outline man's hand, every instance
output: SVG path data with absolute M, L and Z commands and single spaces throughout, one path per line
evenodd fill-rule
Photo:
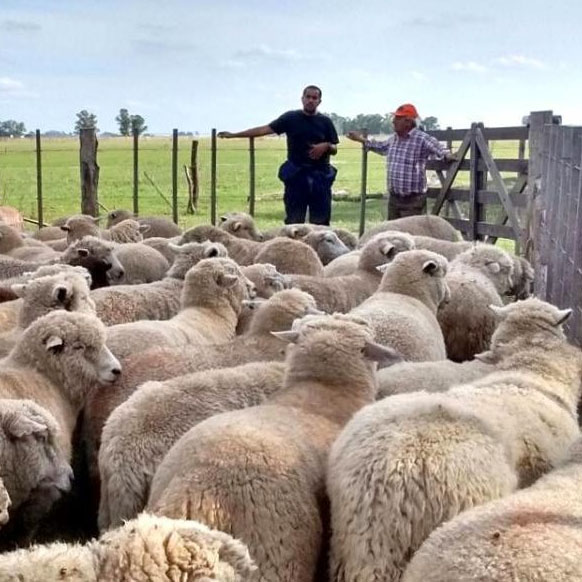
M 451 163 L 459 160 L 459 158 L 457 154 L 455 153 L 446 153 L 444 156 L 444 160 Z
M 357 131 L 349 131 L 346 136 L 348 137 L 348 139 L 362 143 L 366 142 L 365 141 L 365 138 L 361 132 Z
M 316 144 L 311 147 L 308 154 L 311 159 L 317 160 L 319 159 L 330 151 L 330 144 L 327 142 L 321 142 L 323 143 Z
M 232 132 L 225 131 L 221 131 L 217 133 L 217 137 L 220 138 L 233 138 L 234 136 Z

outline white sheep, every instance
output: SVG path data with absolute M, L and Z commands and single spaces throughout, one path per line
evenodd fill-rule
M 137 221 L 132 219 L 125 219 L 111 226 L 108 230 L 110 240 L 115 243 L 134 243 L 143 241 L 143 234 L 150 230 L 150 226 L 146 224 L 141 224 Z
M 116 209 L 108 213 L 107 218 L 107 227 L 108 229 L 122 221 L 128 219 L 135 219 L 142 225 L 146 225 L 150 227 L 143 231 L 144 238 L 156 237 L 171 238 L 179 236 L 183 233 L 177 224 L 166 218 L 157 216 L 143 217 L 136 218 L 132 212 L 121 209 Z
M 387 230 L 399 230 L 414 235 L 420 235 L 450 241 L 458 241 L 458 232 L 447 220 L 439 216 L 427 214 L 429 215 L 418 215 L 406 217 L 385 221 L 365 231 L 359 240 L 358 246 L 361 247 L 371 237 L 380 232 Z
M 437 315 L 445 340 L 448 358 L 459 362 L 472 359 L 474 355 L 488 349 L 490 340 L 497 322 L 495 315 L 489 308 L 491 304 L 499 306 L 504 305 L 501 297 L 509 293 L 513 286 L 513 277 L 514 263 L 510 255 L 501 249 L 490 245 L 480 244 L 460 254 L 450 263 L 446 278 L 450 291 L 450 301 L 440 307 Z
M 288 280 L 292 286 L 299 288 L 311 294 L 314 298 L 319 308 L 328 313 L 340 312 L 345 313 L 356 307 L 369 297 L 378 289 L 382 276 L 378 267 L 392 261 L 399 252 L 413 248 L 413 244 L 409 236 L 403 233 L 399 233 L 395 236 L 391 233 L 380 233 L 369 241 L 359 253 L 357 269 L 350 275 L 334 277 L 312 277 L 305 275 L 289 275 Z
M 580 391 L 582 360 L 579 350 L 568 344 L 560 326 L 572 311 L 562 311 L 535 298 L 496 309 L 503 318 L 492 339 L 493 351 L 481 356 L 496 365 L 496 372 L 472 383 L 455 387 L 444 393 L 415 392 L 385 398 L 357 413 L 334 444 L 330 457 L 328 481 L 332 517 L 331 574 L 333 580 L 349 581 L 398 580 L 412 555 L 436 527 L 466 509 L 509 494 L 518 486 L 528 486 L 557 463 L 579 432 L 575 411 Z
M 239 238 L 257 241 L 263 241 L 263 236 L 258 229 L 252 216 L 243 212 L 232 212 L 221 216 L 220 221 L 219 228 L 228 232 L 234 236 Z
M 135 285 L 118 285 L 100 288 L 91 292 L 91 296 L 95 303 L 98 317 L 108 326 L 145 319 L 162 320 L 169 319 L 177 314 L 180 308 L 180 298 L 183 286 L 183 281 L 187 271 L 204 258 L 223 257 L 227 255 L 226 249 L 219 243 L 191 243 L 181 246 L 171 245 L 171 250 L 175 253 L 176 258 L 165 277 L 160 281 Z
M 476 244 L 468 241 L 453 241 L 436 238 L 430 236 L 414 235 L 415 248 L 433 251 L 444 256 L 447 260 L 451 261 L 458 255 L 463 252 L 472 248 Z
M 124 270 L 124 276 L 111 283 L 131 285 L 147 283 L 161 280 L 165 275 L 169 268 L 169 264 L 165 257 L 153 247 L 140 243 L 127 243 L 118 245 L 114 249 L 114 254 L 122 265 Z
M 99 527 L 101 531 L 120 525 L 124 520 L 134 518 L 145 506 L 153 475 L 166 454 L 177 440 L 191 428 L 208 417 L 224 412 L 261 404 L 282 388 L 285 366 L 283 362 L 258 362 L 230 368 L 210 370 L 176 377 L 164 382 L 148 382 L 144 384 L 110 415 L 103 429 L 99 454 L 99 473 L 101 477 L 101 491 L 99 513 Z
M 221 582 L 250 582 L 255 567 L 244 544 L 225 533 L 211 529 L 198 522 L 183 520 L 175 520 L 143 514 L 136 519 L 125 523 L 122 527 L 84 545 L 58 542 L 48 545 L 38 545 L 0 555 L 0 582 L 30 582 L 67 580 L 77 582 L 208 582 L 214 580 Z
M 181 311 L 168 321 L 152 320 L 144 320 L 110 326 L 107 333 L 107 343 L 114 354 L 121 358 L 149 348 L 153 345 L 159 346 L 176 347 L 192 344 L 201 344 L 222 343 L 231 339 L 235 334 L 237 320 L 242 307 L 242 301 L 247 298 L 247 280 L 236 263 L 230 259 L 217 257 L 202 260 L 189 270 L 186 275 L 181 297 Z
M 319 257 L 323 265 L 325 266 L 338 257 L 350 252 L 350 250 L 339 237 L 336 233 L 331 230 L 314 230 L 306 235 L 302 240 L 314 249 Z
M 444 339 L 435 314 L 440 304 L 448 300 L 449 292 L 445 280 L 448 263 L 445 258 L 433 252 L 421 250 L 411 250 L 397 254 L 393 261 L 385 266 L 384 274 L 378 290 L 364 302 L 350 312 L 368 321 L 374 330 L 377 342 L 394 347 L 406 360 L 415 361 L 441 360 L 446 358 Z
M 433 532 L 416 553 L 403 576 L 403 582 L 467 582 L 477 580 L 494 580 L 498 582 L 530 581 L 557 582 L 582 580 L 582 563 L 580 559 L 582 507 L 579 488 L 582 481 L 582 440 L 578 439 L 571 448 L 564 462 L 556 469 L 540 479 L 530 487 L 506 497 L 462 513 Z
M 309 316 L 290 332 L 281 332 L 295 343 L 288 352 L 284 388 L 264 404 L 247 409 L 219 414 L 200 423 L 181 438 L 166 456 L 154 475 L 147 509 L 159 514 L 175 517 L 193 516 L 213 526 L 231 532 L 245 542 L 257 564 L 261 580 L 272 582 L 310 582 L 317 578 L 316 571 L 323 541 L 322 502 L 326 457 L 329 448 L 341 427 L 358 408 L 374 399 L 376 386 L 373 363 L 367 358 L 395 357 L 394 352 L 375 344 L 369 326 L 356 318 L 339 315 L 333 316 Z

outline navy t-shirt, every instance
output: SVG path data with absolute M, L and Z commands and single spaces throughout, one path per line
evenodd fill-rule
M 329 154 L 324 155 L 318 160 L 313 160 L 309 157 L 308 153 L 311 146 L 322 142 L 329 142 L 336 145 L 339 141 L 334 125 L 328 116 L 318 113 L 311 115 L 306 114 L 301 110 L 293 110 L 285 113 L 267 125 L 277 134 L 286 133 L 288 159 L 296 165 L 301 166 L 323 167 L 329 165 Z

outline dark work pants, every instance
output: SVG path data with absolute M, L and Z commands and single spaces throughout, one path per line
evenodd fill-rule
M 403 217 L 424 214 L 426 214 L 427 208 L 427 201 L 425 193 L 414 193 L 401 197 L 396 195 L 391 192 L 389 196 L 388 207 L 388 220 L 391 220 Z
M 331 185 L 323 187 L 319 184 L 315 184 L 314 178 L 307 172 L 301 171 L 295 176 L 285 181 L 284 200 L 286 216 L 285 217 L 285 224 L 304 223 L 306 218 L 307 210 L 309 208 L 309 222 L 313 224 L 329 225 L 331 217 L 331 202 L 332 198 Z

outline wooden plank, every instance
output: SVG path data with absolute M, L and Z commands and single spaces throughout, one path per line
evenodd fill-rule
M 364 233 L 366 220 L 366 201 L 368 169 L 368 152 L 363 143 L 362 146 L 361 171 L 360 207 L 359 228 L 359 237 Z M 367 131 L 363 133 L 364 138 L 367 138 Z
M 100 169 L 97 160 L 98 141 L 96 137 L 96 132 L 95 128 L 84 128 L 79 131 L 80 147 L 80 167 L 81 189 L 81 212 L 95 217 L 98 217 L 98 188 Z
M 178 210 L 178 129 L 174 127 L 172 134 L 172 215 L 174 224 L 178 224 L 179 213 Z
M 248 198 L 249 206 L 249 213 L 253 218 L 255 214 L 256 179 L 256 175 L 255 152 L 255 138 L 250 136 L 249 141 L 249 194 Z
M 456 153 L 459 159 L 452 163 L 449 167 L 445 182 L 442 186 L 441 191 L 432 209 L 432 214 L 438 214 L 440 211 L 446 198 L 447 193 L 453 182 L 458 172 L 463 159 L 466 155 L 470 145 L 471 139 L 471 132 L 469 131 L 465 136 L 459 148 Z
M 479 218 L 478 216 L 477 203 L 477 192 L 479 179 L 478 172 L 478 166 L 479 152 L 475 138 L 477 129 L 476 124 L 473 124 L 471 128 L 470 159 L 470 176 L 469 199 L 469 220 L 471 227 L 468 233 L 469 235 L 469 239 L 473 241 L 477 240 L 476 224 Z
M 496 163 L 497 167 L 500 172 L 508 172 L 527 173 L 528 169 L 528 160 L 516 159 L 496 159 Z M 435 171 L 448 169 L 448 163 L 441 160 L 428 160 L 426 164 L 426 169 Z M 470 171 L 470 160 L 464 160 L 459 166 L 459 171 Z M 487 167 L 484 161 L 480 161 L 478 168 L 479 171 L 487 171 Z
M 521 226 L 515 210 L 508 195 L 508 193 L 500 173 L 491 155 L 480 128 L 477 128 L 475 137 L 478 148 L 479 147 L 480 153 L 487 166 L 492 179 L 493 183 L 497 190 L 502 204 L 509 218 L 510 225 L 513 229 L 517 241 L 521 230 Z
M 547 244 L 543 251 L 547 267 L 546 286 L 546 292 L 545 299 L 551 303 L 553 300 L 552 294 L 555 272 L 556 250 L 556 212 L 558 192 L 558 157 L 560 149 L 560 140 L 561 136 L 560 127 L 552 124 L 549 128 L 549 135 L 550 147 L 548 165 L 548 179 L 544 193 L 547 200 L 547 212 L 546 217 L 549 235 L 546 239 Z
M 521 207 L 525 208 L 527 204 L 527 198 L 522 192 L 526 179 L 524 176 L 523 180 L 518 181 L 512 189 L 508 193 L 510 199 L 515 207 Z M 497 192 L 492 190 L 477 190 L 477 199 L 479 204 L 501 204 Z M 447 197 L 447 202 L 469 202 L 469 190 L 461 188 L 450 188 Z M 427 198 L 436 199 L 442 189 L 432 187 L 427 190 Z M 514 191 L 516 185 L 518 190 Z
M 511 127 L 489 127 L 484 129 L 484 135 L 486 139 L 494 141 L 515 140 L 528 139 L 528 128 L 525 126 L 515 126 Z M 431 130 L 426 132 L 440 141 L 461 141 L 470 129 L 452 129 L 448 128 L 444 130 Z
M 42 178 L 42 163 L 41 140 L 40 130 L 36 129 L 35 133 L 36 155 L 37 190 L 37 209 L 38 227 L 41 228 L 43 224 L 43 201 Z
M 493 236 L 499 238 L 505 238 L 514 240 L 514 231 L 510 226 L 484 223 L 478 221 L 475 226 L 475 230 L 478 235 L 485 236 Z M 448 222 L 457 229 L 468 234 L 471 230 L 472 226 L 469 220 L 462 220 L 451 218 L 447 218 Z
M 576 308 L 572 317 L 573 321 L 570 324 L 570 339 L 575 339 L 579 346 L 582 339 L 582 311 L 580 308 L 580 297 L 582 297 L 582 187 L 582 128 L 577 128 L 574 140 L 573 165 L 572 179 L 571 184 L 573 196 L 573 211 L 570 218 L 574 223 L 575 227 L 570 230 L 572 254 L 571 277 L 571 292 L 569 305 Z
M 450 217 L 451 213 L 453 217 L 460 219 L 462 218 L 462 213 L 456 201 L 450 200 L 450 194 L 447 198 L 446 215 Z M 437 170 L 436 173 L 442 187 L 445 183 L 446 177 L 442 170 Z M 438 196 L 440 189 L 435 189 L 436 193 L 434 197 Z M 448 145 L 448 149 L 452 152 L 452 145 Z M 449 193 L 453 190 L 449 189 Z
M 212 128 L 211 133 L 211 168 L 210 199 L 211 223 L 214 227 L 216 225 L 217 211 L 217 133 L 216 128 Z

